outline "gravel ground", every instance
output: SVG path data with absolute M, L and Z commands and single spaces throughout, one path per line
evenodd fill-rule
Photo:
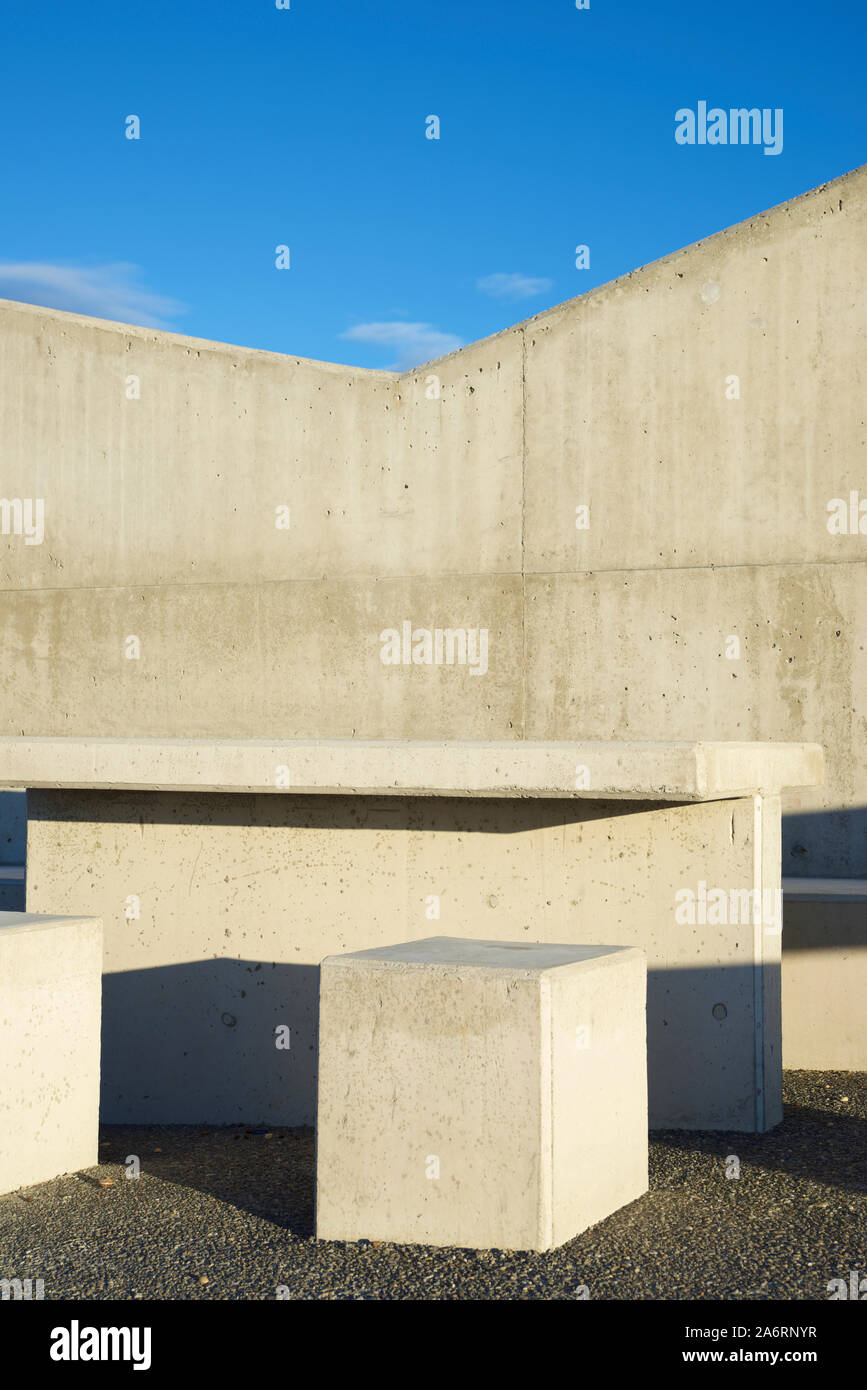
M 269 1300 L 285 1285 L 291 1299 L 591 1299 L 825 1300 L 827 1282 L 857 1269 L 867 1276 L 867 1073 L 789 1072 L 785 1079 L 786 1118 L 780 1128 L 766 1136 L 656 1131 L 651 1137 L 649 1194 L 550 1254 L 315 1242 L 313 1235 L 313 1131 L 106 1126 L 101 1133 L 100 1166 L 0 1198 L 0 1278 L 43 1278 L 46 1298 Z M 123 1161 L 131 1153 L 140 1156 L 141 1177 L 127 1180 Z M 740 1178 L 725 1178 L 729 1154 L 740 1158 Z

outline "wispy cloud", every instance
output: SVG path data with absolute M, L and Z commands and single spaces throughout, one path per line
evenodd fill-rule
M 548 291 L 553 286 L 553 281 L 543 277 L 532 277 L 517 273 L 496 273 L 480 279 L 476 283 L 476 289 L 493 297 L 516 300 L 536 297 Z
M 91 267 L 79 267 L 37 262 L 0 263 L 0 297 L 36 304 L 41 306 L 155 328 L 169 328 L 171 319 L 185 312 L 186 306 L 168 297 L 153 293 L 140 283 L 141 268 L 133 264 L 121 262 Z
M 440 331 L 428 323 L 397 321 L 359 323 L 342 333 L 340 338 L 396 349 L 398 354 L 397 360 L 389 365 L 388 370 L 407 370 L 446 354 L 462 346 L 462 339 L 454 335 Z

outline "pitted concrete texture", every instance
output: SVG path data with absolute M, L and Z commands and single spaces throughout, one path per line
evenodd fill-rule
M 253 1118 L 266 1124 L 313 1123 L 315 1112 L 319 964 L 324 956 L 439 935 L 586 945 L 600 942 L 643 949 L 648 961 L 648 1074 L 652 1126 L 766 1130 L 780 1119 L 780 923 L 772 919 L 780 884 L 779 797 L 760 797 L 686 804 L 552 799 L 104 791 L 31 791 L 27 899 L 29 909 L 101 914 L 105 923 L 102 1119 L 109 1122 L 224 1123 Z M 725 914 L 700 911 L 701 884 L 726 894 Z M 678 920 L 678 893 L 694 902 L 693 920 Z M 752 921 L 756 896 L 771 907 L 771 920 Z M 289 1029 L 290 1047 L 276 1046 L 276 1028 Z
M 0 417 L 6 499 L 44 499 L 44 543 L 0 534 L 0 732 L 30 735 L 324 738 L 806 740 L 828 748 L 828 784 L 786 800 L 785 854 L 799 874 L 867 876 L 865 709 L 867 682 L 864 591 L 863 344 L 867 326 L 863 249 L 867 235 L 867 168 L 860 169 L 443 359 L 402 375 L 351 369 L 5 302 L 0 305 Z M 453 629 L 488 633 L 487 673 L 475 680 L 468 664 L 382 663 L 382 634 L 409 622 L 413 632 Z M 857 494 L 856 528 L 828 529 L 830 502 Z M 138 400 L 126 396 L 130 374 L 141 384 Z
M 203 739 L 608 740 L 799 740 L 826 748 L 827 781 L 784 795 L 782 852 L 787 875 L 867 878 L 867 610 L 865 592 L 864 371 L 867 166 L 473 345 L 403 375 L 353 369 L 0 302 L 0 437 L 4 442 L 4 533 L 0 535 L 0 732 L 10 735 Z M 450 630 L 485 641 L 485 663 L 429 661 L 431 633 Z M 830 1009 L 827 1030 L 807 1026 L 812 1067 L 840 1060 Z M 25 500 L 44 503 L 44 537 L 34 545 L 12 522 Z M 829 998 L 835 982 L 815 952 L 814 995 Z M 388 645 L 409 625 L 412 650 L 394 663 Z M 803 905 L 813 931 L 822 929 L 822 903 Z M 853 959 L 863 994 L 867 972 Z
M 818 745 L 741 743 L 473 742 L 322 740 L 317 741 L 0 738 L 0 784 L 45 788 L 321 793 L 353 792 L 359 795 L 604 798 L 687 802 L 726 799 L 756 794 L 775 795 L 787 788 L 821 786 L 824 752 Z
M 437 937 L 324 959 L 321 970 L 316 1196 L 316 1234 L 322 1240 L 372 1239 L 426 1245 L 543 1250 L 555 1248 L 647 1191 L 646 962 L 641 951 L 613 947 L 522 943 Z
M 36 1183 L 94 1164 L 97 1153 L 100 1043 L 100 1000 L 102 957 L 102 924 L 98 919 L 0 912 L 0 1193 Z

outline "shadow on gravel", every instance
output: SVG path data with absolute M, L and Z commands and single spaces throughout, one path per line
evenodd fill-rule
M 240 1126 L 204 1130 L 187 1126 L 142 1127 L 128 1126 L 100 1126 L 99 1162 L 103 1165 L 126 1164 L 132 1155 L 139 1158 L 141 1175 L 205 1194 L 289 1231 L 294 1237 L 307 1238 L 314 1233 L 314 1132 L 312 1128 L 263 1130 Z
M 867 1120 L 806 1106 L 786 1104 L 784 1123 L 766 1135 L 751 1135 L 737 1132 L 659 1131 L 650 1133 L 651 1142 L 684 1153 L 705 1154 L 721 1161 L 729 1154 L 736 1154 L 742 1163 L 751 1167 L 807 1180 L 838 1189 L 867 1194 Z

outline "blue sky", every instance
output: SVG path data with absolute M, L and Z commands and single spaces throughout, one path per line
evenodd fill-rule
M 138 3 L 5 0 L 0 15 L 3 196 L 0 206 L 0 296 L 301 356 L 374 367 L 407 367 L 494 332 L 867 162 L 865 0 L 732 0 L 714 5 L 595 0 L 579 11 L 572 0 L 451 0 L 414 4 L 392 0 L 295 0 L 283 11 L 271 0 L 178 0 Z M 678 145 L 674 113 L 704 100 L 709 106 L 784 109 L 782 153 L 766 156 L 761 145 Z M 575 269 L 575 246 L 590 246 L 590 268 Z M 125 138 L 127 116 L 140 117 L 141 139 Z M 290 247 L 290 269 L 275 268 L 276 246 Z M 440 139 L 425 138 L 429 115 L 440 117 Z

